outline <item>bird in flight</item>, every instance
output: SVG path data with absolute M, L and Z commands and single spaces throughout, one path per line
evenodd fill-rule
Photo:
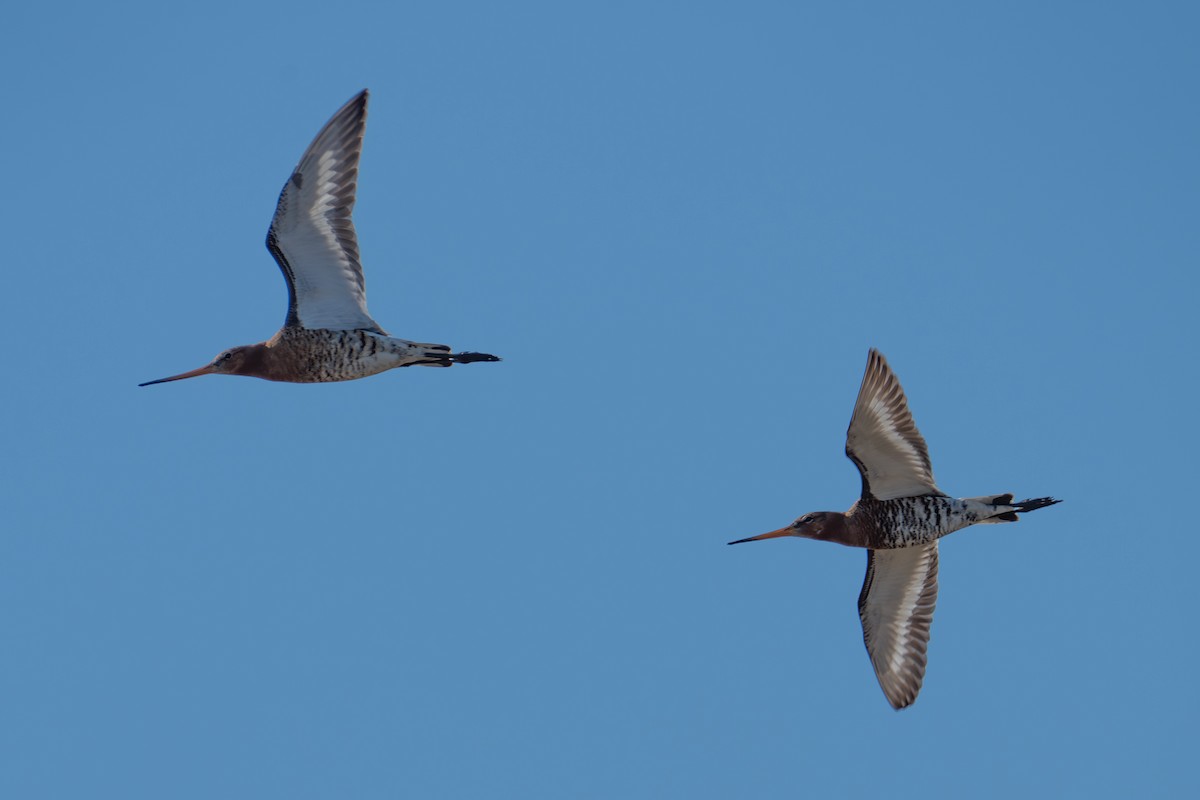
M 283 187 L 265 243 L 279 265 L 288 287 L 289 305 L 284 325 L 269 341 L 234 347 L 220 353 L 211 363 L 191 371 L 138 385 L 144 386 L 212 374 L 243 375 L 284 382 L 306 383 L 354 380 L 399 367 L 418 366 L 448 367 L 455 364 L 501 360 L 494 355 L 472 352 L 454 353 L 448 345 L 415 342 L 392 337 L 374 321 L 367 310 L 364 278 L 352 216 L 365 126 L 368 93 L 365 89 L 344 105 L 322 128 Z
M 846 512 L 818 512 L 805 514 L 784 528 L 728 543 L 732 544 L 789 536 L 807 538 L 867 549 L 867 569 L 858 604 L 866 648 L 883 693 L 896 710 L 904 708 L 915 702 L 924 678 L 928 642 L 938 588 L 938 539 L 973 524 L 1015 522 L 1018 515 L 1062 502 L 1050 497 L 1014 501 L 1011 493 L 968 498 L 952 498 L 936 487 L 926 443 L 917 428 L 898 380 L 879 351 L 871 349 L 847 435 L 846 454 L 858 468 L 862 479 L 862 497 Z

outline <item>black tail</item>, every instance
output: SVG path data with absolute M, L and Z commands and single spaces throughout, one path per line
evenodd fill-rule
M 450 359 L 453 363 L 460 364 L 464 364 L 478 362 L 498 362 L 502 360 L 501 358 L 491 354 L 474 352 L 463 352 L 450 354 Z
M 1016 513 L 1024 513 L 1036 510 L 1062 502 L 1063 501 L 1050 497 L 1044 497 L 1040 498 L 1035 498 L 1011 503 L 1016 509 Z

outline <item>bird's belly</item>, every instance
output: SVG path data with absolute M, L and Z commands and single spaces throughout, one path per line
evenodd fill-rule
M 981 518 L 977 510 L 971 508 L 961 500 L 941 495 L 927 495 L 880 501 L 875 500 L 861 505 L 854 512 L 864 514 L 870 522 L 869 546 L 874 549 L 894 549 L 929 544 L 952 532 L 976 523 Z
M 411 363 L 413 359 L 413 349 L 407 342 L 361 330 L 339 331 L 324 329 L 295 329 L 287 331 L 278 343 L 281 348 L 281 356 L 291 361 L 285 380 L 292 382 L 333 382 L 360 379 Z

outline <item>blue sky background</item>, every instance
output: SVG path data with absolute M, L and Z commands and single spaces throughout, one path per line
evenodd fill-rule
M 344 3 L 68 4 L 17 5 L 0 28 L 6 191 L 0 197 L 6 247 L 3 526 L 0 548 L 0 795 L 17 798 L 410 797 L 680 798 L 1103 796 L 1195 794 L 1194 467 L 1200 180 L 1200 14 L 1191 3 Z M 727 548 L 726 541 L 779 527 L 805 511 L 848 508 L 860 484 L 841 448 L 869 346 L 883 350 L 903 382 L 946 492 L 1061 496 L 1066 502 L 1012 525 L 972 528 L 945 540 L 927 683 L 914 708 L 893 713 L 870 672 L 855 608 L 865 560 L 862 552 L 793 539 Z M 503 365 L 399 371 L 352 383 L 303 386 L 214 377 L 139 390 L 136 383 L 200 366 L 225 347 L 270 337 L 285 316 L 284 283 L 262 243 L 280 186 L 321 124 L 362 86 L 373 90 L 356 217 L 374 316 L 395 335 L 503 354 Z

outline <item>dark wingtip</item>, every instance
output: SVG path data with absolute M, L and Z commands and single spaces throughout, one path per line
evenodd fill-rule
M 499 357 L 491 354 L 474 352 L 453 353 L 450 357 L 453 362 L 459 364 L 463 364 L 479 362 L 498 362 L 503 360 Z

